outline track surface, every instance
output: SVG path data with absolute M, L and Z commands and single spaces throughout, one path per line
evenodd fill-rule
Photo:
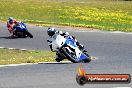
M 98 57 L 97 58 L 97 59 L 92 61 L 88 64 L 82 64 L 83 68 L 88 72 L 86 73 L 97 73 L 95 74 L 102 73 L 112 73 L 117 74 L 121 73 L 124 74 L 126 73 L 132 75 L 132 34 L 130 33 L 116 33 L 89 31 L 84 31 L 74 30 L 74 31 L 69 28 L 58 28 L 58 30 L 68 31 L 71 35 L 75 35 L 78 40 L 83 44 L 84 44 L 86 50 L 88 50 L 90 55 Z M 78 68 L 80 64 L 39 64 L 37 65 L 29 65 L 13 67 L 6 67 L 0 68 L 0 88 L 82 88 L 76 83 L 75 76 L 76 78 L 77 68 Z M 10 35 L 9 34 L 4 23 L 0 23 L 0 46 L 3 47 L 25 49 L 37 49 L 35 50 L 42 49 L 49 50 L 46 40 L 48 37 L 46 33 L 46 27 L 42 27 L 28 26 L 30 32 L 34 35 L 33 39 L 28 38 L 26 39 L 21 38 L 17 39 L 12 39 L 6 38 Z M 103 88 L 124 87 L 132 87 L 132 83 L 128 84 L 87 84 L 82 87 L 84 88 Z

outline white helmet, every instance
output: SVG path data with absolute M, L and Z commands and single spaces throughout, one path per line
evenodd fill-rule
M 53 36 L 56 32 L 55 28 L 48 28 L 47 33 L 49 36 Z

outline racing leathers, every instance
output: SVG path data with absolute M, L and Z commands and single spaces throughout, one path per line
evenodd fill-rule
M 50 37 L 47 41 L 49 46 L 50 46 L 51 51 L 53 51 L 51 43 L 52 43 L 51 40 L 52 42 L 52 38 L 56 37 L 54 35 L 57 34 L 63 36 L 65 37 L 63 38 L 69 38 L 73 39 L 80 50 L 83 50 L 84 48 L 84 47 L 81 43 L 80 44 L 74 36 L 67 35 L 66 31 L 64 34 L 62 31 L 56 31 L 55 33 L 52 37 L 51 35 Z M 60 51 L 57 51 L 56 54 L 56 61 L 59 62 L 64 59 L 66 58 L 60 54 L 59 55 Z
M 17 22 L 18 21 L 14 20 L 11 22 L 7 21 L 7 27 L 10 33 L 13 33 L 14 32 L 13 27 Z

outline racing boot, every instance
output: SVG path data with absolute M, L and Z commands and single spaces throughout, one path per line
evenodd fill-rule
M 56 54 L 56 59 L 54 59 L 58 62 L 62 61 L 64 58 L 63 56 L 57 53 Z

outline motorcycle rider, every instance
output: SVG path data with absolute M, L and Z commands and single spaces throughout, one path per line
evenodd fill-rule
M 83 51 L 84 47 L 81 43 L 80 44 L 74 36 L 70 36 L 68 32 L 64 32 L 64 33 L 61 31 L 56 31 L 55 28 L 48 28 L 47 33 L 50 37 L 50 39 L 48 41 L 47 39 L 48 44 L 50 47 L 51 51 L 53 51 L 52 47 L 51 42 L 50 40 L 52 40 L 52 37 L 54 37 L 54 34 L 60 34 L 60 35 L 65 37 L 65 38 L 69 37 L 70 38 L 75 40 L 73 41 L 75 41 L 77 46 L 78 46 L 81 51 L 82 49 Z M 61 55 L 58 53 L 56 53 L 56 61 L 59 62 L 65 58 L 65 57 Z
M 14 17 L 9 17 L 7 21 L 7 27 L 10 33 L 14 33 L 14 27 L 13 29 L 14 25 L 15 25 L 19 22 L 15 20 L 17 19 L 12 18 Z M 14 35 L 15 34 L 11 35 L 14 36 Z
M 19 21 L 16 21 L 13 17 L 9 17 L 7 23 L 7 27 L 9 31 L 9 32 L 13 34 L 12 37 L 16 37 L 17 35 L 16 36 L 17 32 L 23 32 L 25 34 L 29 35 L 29 32 L 28 34 L 27 30 L 15 30 L 17 26 L 21 23 L 23 22 Z M 32 38 L 34 37 L 30 34 L 30 38 Z
M 14 32 L 13 31 L 13 27 L 17 22 L 13 17 L 9 17 L 7 21 L 7 27 L 10 33 Z

